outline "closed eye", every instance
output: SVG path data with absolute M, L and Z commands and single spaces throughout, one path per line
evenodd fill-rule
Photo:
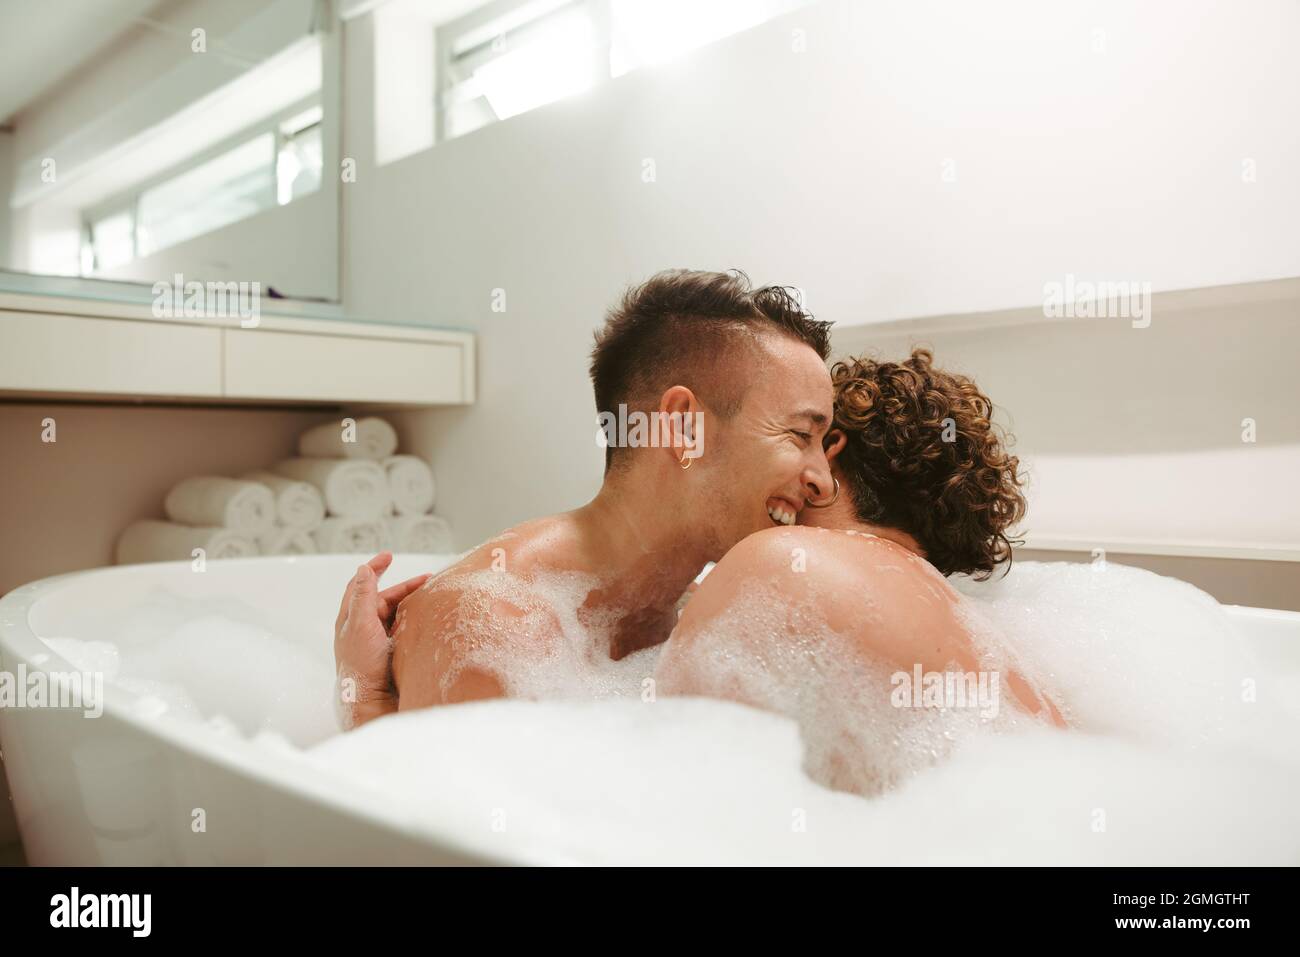
M 790 430 L 792 434 L 798 436 L 802 442 L 807 443 L 811 441 L 812 437 L 810 433 L 794 430 Z

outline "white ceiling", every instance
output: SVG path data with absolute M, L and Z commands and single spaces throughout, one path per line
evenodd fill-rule
M 131 27 L 135 19 L 159 4 L 159 0 L 0 0 L 0 125 L 9 124 L 16 114 L 109 45 Z

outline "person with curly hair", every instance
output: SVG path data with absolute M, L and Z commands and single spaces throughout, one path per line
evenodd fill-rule
M 655 676 L 659 692 L 728 698 L 802 719 L 808 717 L 808 698 L 822 692 L 860 696 L 862 686 L 829 691 L 828 673 L 852 674 L 851 661 L 928 673 L 975 672 L 989 665 L 987 649 L 979 647 L 963 599 L 945 578 L 957 572 L 983 579 L 1012 558 L 1010 531 L 1026 512 L 1018 461 L 992 420 L 993 404 L 969 378 L 935 368 L 931 351 L 918 347 L 901 363 L 859 358 L 836 362 L 831 370 L 835 401 L 833 425 L 824 441 L 835 487 L 828 501 L 808 501 L 796 524 L 754 532 L 730 550 L 693 594 L 660 657 Z M 1060 726 L 1065 724 L 1054 704 L 1004 661 L 1000 677 L 1019 711 Z
M 917 347 L 908 359 L 897 363 L 861 358 L 836 362 L 832 368 L 837 436 L 829 443 L 847 487 L 847 498 L 838 515 L 850 513 L 855 521 L 871 527 L 886 540 L 898 542 L 924 558 L 942 574 L 965 573 L 983 580 L 1000 564 L 1011 560 L 1011 541 L 1006 533 L 1026 514 L 1017 457 L 1011 455 L 992 420 L 993 404 L 969 378 L 934 368 L 931 351 Z M 828 527 L 818 516 L 837 515 L 833 511 L 806 515 L 806 524 Z

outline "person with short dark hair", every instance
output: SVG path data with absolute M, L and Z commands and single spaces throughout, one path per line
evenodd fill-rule
M 669 270 L 628 291 L 597 334 L 590 367 L 607 464 L 602 487 L 591 502 L 573 511 L 525 522 L 488 541 L 436 576 L 379 593 L 376 581 L 392 557 L 383 554 L 360 568 L 348 588 L 338 620 L 335 644 L 345 727 L 392 711 L 519 694 L 508 677 L 512 657 L 542 662 L 562 653 L 595 667 L 665 641 L 676 623 L 679 601 L 702 567 L 757 530 L 793 523 L 808 502 L 829 498 L 832 482 L 822 440 L 833 418 L 827 323 L 816 320 L 782 287 L 753 288 L 742 274 Z

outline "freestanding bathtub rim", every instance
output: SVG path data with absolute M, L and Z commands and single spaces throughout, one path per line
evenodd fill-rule
M 410 841 L 437 847 L 483 864 L 548 865 L 573 863 L 568 859 L 539 854 L 526 847 L 512 848 L 509 859 L 502 857 L 500 848 L 448 833 L 435 833 L 407 822 L 402 816 L 380 812 L 375 792 L 329 772 L 312 762 L 296 744 L 283 751 L 257 742 L 248 736 L 220 732 L 201 721 L 178 721 L 145 717 L 132 707 L 141 697 L 126 689 L 117 686 L 102 704 L 103 714 L 127 725 L 142 736 L 156 738 L 239 776 L 253 776 L 262 783 L 343 814 L 364 819 L 366 823 Z M 0 599 L 0 668 L 13 671 L 21 661 L 28 673 L 78 669 L 36 635 L 27 618 L 34 604 L 62 582 L 82 576 L 123 573 L 164 564 L 188 565 L 187 562 L 116 566 L 55 575 L 18 587 Z M 222 561 L 224 566 L 267 561 L 265 557 Z M 273 559 L 292 564 L 296 556 Z M 34 659 L 39 655 L 45 656 L 39 664 Z M 369 556 L 359 556 L 358 565 Z

